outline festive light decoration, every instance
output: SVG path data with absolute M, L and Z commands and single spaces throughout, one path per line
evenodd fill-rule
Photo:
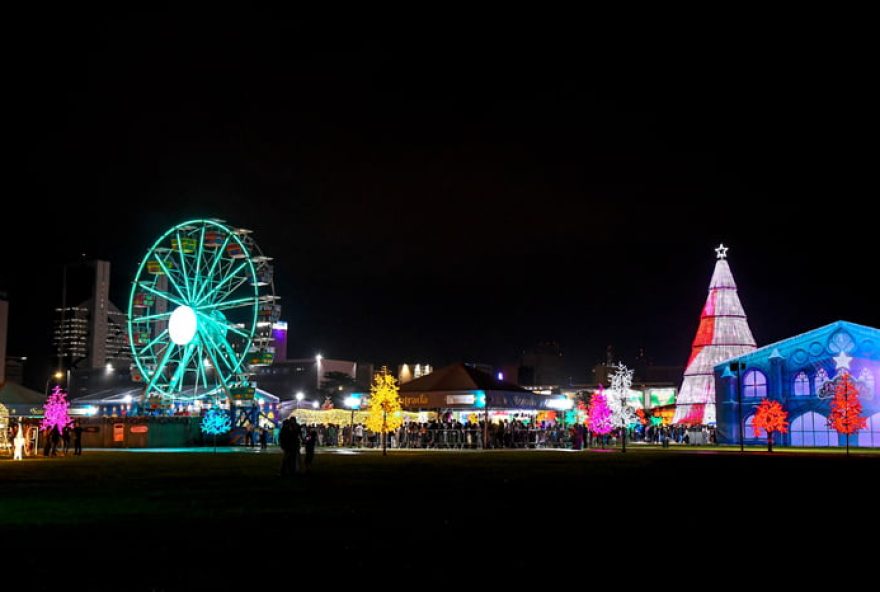
M 17 426 L 16 434 L 13 441 L 14 447 L 14 460 L 23 460 L 23 453 L 25 446 L 26 442 L 22 425 L 19 423 Z
M 386 454 L 386 439 L 384 434 L 397 429 L 403 423 L 402 412 L 399 399 L 399 389 L 396 379 L 388 371 L 387 367 L 383 366 L 381 370 L 374 375 L 369 404 L 369 415 L 365 424 L 371 431 L 383 434 L 383 454 Z
M 756 346 L 737 292 L 737 288 L 726 257 L 728 249 L 722 244 L 716 249 L 717 257 L 715 269 L 710 283 L 709 294 L 703 309 L 698 330 L 692 345 L 692 352 L 686 368 L 678 399 L 673 423 L 694 425 L 712 423 L 716 421 L 714 366 L 725 360 L 754 351 Z
M 60 432 L 64 427 L 72 425 L 72 421 L 68 413 L 69 404 L 66 398 L 66 393 L 62 390 L 60 386 L 56 385 L 53 390 L 44 406 L 44 417 L 41 423 L 41 429 L 46 429 L 50 430 L 55 426 Z
M 201 421 L 201 430 L 206 434 L 214 436 L 221 435 L 230 431 L 231 427 L 231 422 L 228 411 L 218 408 L 212 408 L 206 412 Z
M 634 371 L 619 363 L 615 368 L 615 372 L 611 376 L 611 386 L 606 393 L 606 401 L 608 406 L 612 412 L 612 419 L 614 427 L 626 427 L 631 426 L 639 422 L 635 409 L 628 403 L 628 396 L 631 390 Z
M 590 430 L 595 434 L 604 435 L 610 433 L 613 427 L 613 416 L 612 411 L 609 407 L 603 389 L 600 388 L 598 392 L 594 393 L 590 401 L 588 425 Z
M 611 388 L 606 398 L 609 407 L 612 411 L 613 424 L 620 429 L 621 452 L 626 452 L 626 446 L 627 430 L 640 422 L 629 399 L 634 372 L 621 363 L 617 364 L 615 372 L 611 376 Z
M 273 338 L 273 326 L 281 312 L 275 293 L 271 258 L 264 256 L 249 230 L 231 227 L 216 219 L 196 219 L 177 224 L 160 237 L 148 250 L 134 278 L 129 299 L 127 330 L 136 374 L 144 384 L 147 400 L 159 397 L 169 400 L 200 400 L 211 394 L 235 400 L 253 400 L 248 379 L 254 367 L 272 365 L 275 350 L 269 345 Z
M 831 410 L 828 420 L 828 426 L 840 433 L 846 435 L 846 450 L 849 455 L 849 435 L 866 427 L 868 419 L 861 415 L 862 409 L 859 393 L 848 372 L 844 370 L 835 380 L 836 384 L 835 395 L 830 404 Z
M 759 405 L 753 419 L 753 427 L 756 438 L 761 436 L 761 429 L 767 433 L 768 452 L 772 452 L 773 438 L 773 432 L 787 433 L 789 424 L 787 420 L 788 414 L 782 406 L 780 402 L 767 399 L 764 399 Z
M 648 420 L 643 409 L 637 409 L 636 411 L 637 419 L 638 417 L 638 421 L 642 426 L 647 425 L 648 421 Z

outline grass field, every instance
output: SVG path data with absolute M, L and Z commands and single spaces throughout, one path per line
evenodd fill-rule
M 278 475 L 281 456 L 276 453 L 249 453 L 87 451 L 84 456 L 12 462 L 0 459 L 0 521 L 6 565 L 39 571 L 47 548 L 60 569 L 81 570 L 83 566 L 151 566 L 137 582 L 116 589 L 174 589 L 218 579 L 228 583 L 255 570 L 273 573 L 288 563 L 318 569 L 336 565 L 365 570 L 382 552 L 392 552 L 397 570 L 422 569 L 423 565 L 508 551 L 550 553 L 615 533 L 622 532 L 632 545 L 638 545 L 645 532 L 711 532 L 710 541 L 732 528 L 759 536 L 761 515 L 772 505 L 804 501 L 820 504 L 844 491 L 844 484 L 867 484 L 879 473 L 880 455 L 845 457 L 840 454 L 740 454 L 710 450 L 653 450 L 618 452 L 524 451 L 452 452 L 396 451 L 385 458 L 373 451 L 354 454 L 318 454 L 311 473 L 283 481 Z M 205 573 L 205 561 L 219 559 L 221 571 Z

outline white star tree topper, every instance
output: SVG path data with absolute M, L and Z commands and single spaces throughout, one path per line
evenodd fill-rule
M 841 370 L 841 369 L 848 370 L 850 369 L 850 364 L 853 358 L 847 354 L 842 350 L 838 355 L 831 358 L 834 359 L 836 364 L 836 369 Z
M 726 259 L 727 257 L 727 252 L 729 248 L 724 246 L 722 242 L 715 250 L 717 255 L 717 259 Z

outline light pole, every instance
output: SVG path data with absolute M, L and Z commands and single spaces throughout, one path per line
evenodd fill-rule
M 45 390 L 45 394 L 48 399 L 49 393 L 49 385 L 53 377 L 56 381 L 60 381 L 64 377 L 64 373 L 59 370 L 53 373 L 47 380 Z
M 353 447 L 353 440 L 354 436 L 353 427 L 354 414 L 356 409 L 360 409 L 361 403 L 361 399 L 359 396 L 351 395 L 344 400 L 345 405 L 350 408 L 351 412 L 349 444 L 350 447 Z
M 738 408 L 739 440 L 741 453 L 744 452 L 744 430 L 743 409 L 742 396 L 743 398 L 742 385 L 742 379 L 741 372 L 744 368 L 744 362 L 732 362 L 730 365 L 730 369 L 737 372 L 737 386 Z

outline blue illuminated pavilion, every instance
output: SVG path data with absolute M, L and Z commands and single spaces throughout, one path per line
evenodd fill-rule
M 827 426 L 831 399 L 834 394 L 836 382 L 844 372 L 848 372 L 858 388 L 864 416 L 868 418 L 868 426 L 850 439 L 851 446 L 880 447 L 880 400 L 877 390 L 880 379 L 880 329 L 843 321 L 839 321 L 766 346 L 744 355 L 732 358 L 714 367 L 717 409 L 717 433 L 719 443 L 737 444 L 740 437 L 740 412 L 745 426 L 744 437 L 745 444 L 763 444 L 764 440 L 755 437 L 752 425 L 755 409 L 763 398 L 778 400 L 788 412 L 789 432 L 773 437 L 777 444 L 793 446 L 810 446 L 829 447 L 845 445 L 845 439 Z

